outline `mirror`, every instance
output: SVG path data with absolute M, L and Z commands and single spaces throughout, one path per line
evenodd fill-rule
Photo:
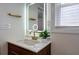
M 46 26 L 45 25 L 47 19 L 46 16 L 47 15 L 46 10 L 47 9 L 45 4 L 43 3 L 37 3 L 33 4 L 29 4 L 28 9 L 28 21 L 27 19 L 28 27 L 27 25 L 28 29 L 27 27 L 28 31 L 32 31 L 33 29 L 33 25 L 36 24 L 37 24 L 38 28 L 38 31 L 42 31 L 45 30 Z

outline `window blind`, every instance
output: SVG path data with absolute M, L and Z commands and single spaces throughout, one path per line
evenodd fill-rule
M 62 4 L 61 7 L 58 8 L 57 6 L 56 11 L 56 17 L 57 21 L 56 19 L 56 24 L 60 26 L 79 26 L 79 4 L 73 4 L 75 3 L 71 4 Z

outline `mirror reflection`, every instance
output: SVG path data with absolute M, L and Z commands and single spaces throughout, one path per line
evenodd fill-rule
M 37 3 L 29 5 L 29 13 L 28 11 L 29 17 L 28 15 L 29 19 L 28 17 L 28 23 L 29 27 L 28 28 L 29 30 L 33 30 L 33 25 L 36 24 L 37 24 L 38 28 L 38 31 L 43 31 L 45 26 L 44 24 L 45 22 L 44 21 L 45 17 L 45 13 L 44 8 L 45 8 L 44 3 Z

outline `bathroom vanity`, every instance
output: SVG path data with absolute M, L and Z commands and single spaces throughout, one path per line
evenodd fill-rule
M 32 4 L 29 4 L 25 7 L 27 7 L 27 16 L 26 14 L 27 18 L 26 16 L 26 21 L 28 25 L 26 27 L 26 31 L 29 33 L 25 33 L 30 36 L 32 35 L 35 37 L 32 37 L 32 40 L 27 39 L 23 40 L 15 41 L 17 40 L 8 40 L 8 54 L 11 55 L 50 55 L 51 53 L 51 40 L 50 39 L 46 39 L 34 40 L 36 39 L 35 36 L 36 36 L 35 33 L 37 33 L 41 32 L 45 30 L 48 30 L 50 33 L 50 28 L 49 24 L 50 22 L 47 23 L 48 19 L 50 21 L 47 16 L 48 16 L 47 12 L 48 12 L 47 8 L 48 9 L 47 5 L 49 4 L 46 3 L 36 3 Z M 34 26 L 35 25 L 37 26 Z M 34 33 L 31 33 L 32 32 Z M 38 37 L 38 34 L 37 35 Z
M 24 43 L 23 40 L 19 40 L 21 41 L 8 41 L 8 55 L 51 55 L 51 41 L 49 40 L 45 41 L 45 40 L 41 42 L 37 43 L 35 41 L 35 45 L 34 43 L 29 44 L 31 42 L 27 41 L 29 42 L 27 45 L 27 42 Z M 31 44 L 32 44 L 32 45 L 31 46 Z

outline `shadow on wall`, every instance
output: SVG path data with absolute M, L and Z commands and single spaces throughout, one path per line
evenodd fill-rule
M 6 40 L 2 39 L 1 37 L 0 39 L 0 55 L 7 55 L 7 49 L 6 46 L 7 48 L 7 44 Z

